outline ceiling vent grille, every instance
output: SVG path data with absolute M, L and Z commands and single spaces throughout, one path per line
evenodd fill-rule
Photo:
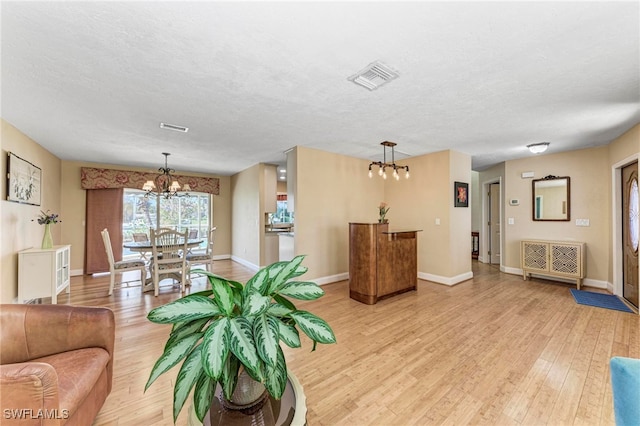
M 184 132 L 184 133 L 188 132 L 188 127 L 181 126 L 164 123 L 161 122 L 160 124 L 160 128 L 172 130 L 180 132 Z
M 365 68 L 354 75 L 348 78 L 348 80 L 362 86 L 371 91 L 372 91 L 398 77 L 398 73 L 380 62 L 377 61 L 370 64 Z

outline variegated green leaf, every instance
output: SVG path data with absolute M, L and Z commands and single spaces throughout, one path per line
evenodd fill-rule
M 227 281 L 216 280 L 211 282 L 214 295 L 214 301 L 223 313 L 228 316 L 232 314 L 234 303 L 234 298 L 232 289 Z
M 177 341 L 191 334 L 200 333 L 207 322 L 210 321 L 210 318 L 203 318 L 187 322 L 182 322 L 180 326 L 173 329 L 167 342 L 165 346 L 165 351 L 167 347 L 173 345 Z
M 183 363 L 178 373 L 174 387 L 173 416 L 175 423 L 180 412 L 185 402 L 202 371 L 202 357 L 200 347 L 198 347 L 189 354 Z
M 288 346 L 292 348 L 297 348 L 301 346 L 299 334 L 297 329 L 293 326 L 285 323 L 281 321 L 278 322 L 279 330 L 279 335 L 281 340 Z
M 244 296 L 247 297 L 250 293 L 255 291 L 264 296 L 268 295 L 266 292 L 269 286 L 268 284 L 269 276 L 269 268 L 263 268 L 256 273 L 246 284 L 244 290 Z
M 190 321 L 201 318 L 220 315 L 220 311 L 212 300 L 207 297 L 198 295 L 194 296 L 181 298 L 162 306 L 152 309 L 147 316 L 149 320 L 155 323 L 172 323 Z
M 267 366 L 274 366 L 276 362 L 277 350 L 279 347 L 279 333 L 278 320 L 267 315 L 259 315 L 254 322 L 254 339 L 260 358 L 264 361 Z
M 249 320 L 243 317 L 232 318 L 230 324 L 230 348 L 233 353 L 247 369 L 252 371 L 257 376 L 261 376 L 260 365 L 259 367 L 260 359 L 254 342 L 252 324 Z
M 219 381 L 223 390 L 224 395 L 227 399 L 231 399 L 233 393 L 237 384 L 239 370 L 241 365 L 239 360 L 232 354 L 227 358 L 221 379 Z
M 292 310 L 278 303 L 272 303 L 269 307 L 267 311 L 267 314 L 278 317 L 283 317 L 289 314 Z
M 206 373 L 202 372 L 199 377 L 194 390 L 194 407 L 196 415 L 200 422 L 203 422 L 204 417 L 211 406 L 212 400 L 214 397 L 214 393 L 216 381 L 210 378 Z
M 318 342 L 327 344 L 336 342 L 335 336 L 330 326 L 322 319 L 306 311 L 291 312 L 290 317 L 294 319 L 302 331 L 313 340 Z
M 300 255 L 295 257 L 284 265 L 273 279 L 270 284 L 269 290 L 269 294 L 273 293 L 286 283 L 286 282 L 296 271 L 301 262 L 304 260 L 305 255 Z
M 257 292 L 251 292 L 246 298 L 244 303 L 242 315 L 247 316 L 253 316 L 260 315 L 266 311 L 269 308 L 271 299 L 269 297 L 263 296 Z
M 168 347 L 156 362 L 150 374 L 150 376 L 145 386 L 145 390 L 162 374 L 170 369 L 187 356 L 187 355 L 196 345 L 202 336 L 202 332 L 197 334 L 189 335 L 180 340 L 175 342 L 172 346 Z
M 308 271 L 308 268 L 304 266 L 300 265 L 299 265 L 289 278 L 290 279 L 295 278 L 302 275 Z
M 287 369 L 284 355 L 280 347 L 278 345 L 277 360 L 274 366 L 267 366 L 267 371 L 265 383 L 265 387 L 272 396 L 277 399 L 281 398 L 286 387 L 287 379 Z
M 186 297 L 201 296 L 208 297 L 212 295 L 213 293 L 214 292 L 210 289 L 206 289 L 208 290 L 204 290 L 197 292 L 191 293 L 184 296 L 182 297 Z
M 223 317 L 211 323 L 204 335 L 202 343 L 202 357 L 204 370 L 213 380 L 218 380 L 221 374 L 230 350 L 229 341 L 229 318 Z
M 280 295 L 274 293 L 273 298 L 278 304 L 279 304 L 292 311 L 296 311 L 297 309 L 293 303 L 286 298 Z
M 314 283 L 310 282 L 291 281 L 283 285 L 278 291 L 279 294 L 301 300 L 314 300 L 319 298 L 324 295 L 324 290 Z

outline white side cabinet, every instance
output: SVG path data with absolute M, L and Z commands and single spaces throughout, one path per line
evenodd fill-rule
M 586 244 L 582 242 L 570 242 L 535 240 L 526 240 L 521 242 L 521 264 L 523 272 L 523 278 L 526 280 L 531 273 L 565 278 L 576 279 L 577 288 L 580 289 L 581 283 L 586 274 L 586 266 L 585 262 L 586 250 Z
M 44 249 L 34 248 L 21 251 L 18 254 L 19 269 L 18 274 L 18 303 L 23 303 L 29 300 L 46 297 L 51 297 L 51 304 L 57 304 L 57 296 L 62 290 L 66 289 L 66 293 L 70 293 L 70 245 L 57 245 L 50 249 Z

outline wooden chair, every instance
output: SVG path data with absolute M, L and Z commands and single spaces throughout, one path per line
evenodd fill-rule
M 134 242 L 148 242 L 149 240 L 149 236 L 145 233 L 134 233 L 132 234 Z M 149 259 L 146 257 L 148 252 L 140 252 L 140 257 L 143 261 L 148 262 Z
M 213 263 L 213 250 L 216 227 L 212 227 L 209 232 L 207 244 L 206 249 L 204 253 L 187 253 L 186 257 L 188 261 L 192 264 L 204 264 L 207 271 L 211 272 L 211 268 Z
M 101 233 L 109 263 L 110 281 L 109 291 L 108 294 L 112 295 L 115 283 L 115 274 L 135 270 L 140 270 L 140 278 L 141 284 L 143 287 L 146 279 L 146 266 L 144 261 L 140 260 L 125 260 L 115 261 L 109 233 L 106 227 Z
M 183 294 L 185 291 L 185 285 L 189 284 L 189 262 L 183 254 L 187 254 L 188 232 L 181 232 L 163 229 L 164 230 L 151 230 L 152 256 L 150 264 L 150 268 L 154 289 L 154 295 L 158 297 L 160 281 L 165 278 L 171 278 L 180 283 L 180 289 Z

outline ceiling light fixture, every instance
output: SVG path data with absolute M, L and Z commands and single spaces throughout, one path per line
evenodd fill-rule
M 527 147 L 530 151 L 531 153 L 538 154 L 546 151 L 548 147 L 551 144 L 548 142 L 544 142 L 540 143 L 531 144 L 527 145 Z
M 379 167 L 378 174 L 384 178 L 382 179 L 387 179 L 386 168 L 393 169 L 393 177 L 397 180 L 399 180 L 399 175 L 398 170 L 405 170 L 405 178 L 409 179 L 409 166 L 400 166 L 395 163 L 394 154 L 394 148 L 397 144 L 389 141 L 385 141 L 380 143 L 383 145 L 383 162 L 371 162 L 369 166 L 369 172 L 368 174 L 370 178 L 373 176 L 372 167 L 374 165 Z M 386 159 L 386 155 L 387 147 L 391 147 L 391 163 L 387 163 Z
M 189 196 L 188 191 L 192 190 L 187 182 L 181 187 L 176 178 L 171 174 L 176 172 L 175 170 L 168 167 L 167 159 L 170 153 L 162 153 L 165 157 L 165 167 L 161 167 L 157 170 L 161 172 L 153 181 L 149 180 L 143 185 L 142 189 L 146 192 L 145 197 L 154 196 L 162 196 L 166 199 L 169 199 L 175 196 Z M 178 194 L 179 191 L 185 192 L 182 194 Z

